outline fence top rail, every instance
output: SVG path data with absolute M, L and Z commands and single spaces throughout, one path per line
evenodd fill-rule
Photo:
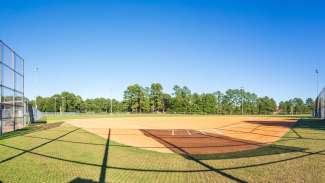
M 13 50 L 15 49 L 13 49 L 1 40 L 0 39 L 0 44 L 1 44 L 11 51 L 24 62 L 24 58 L 18 54 L 18 53 Z

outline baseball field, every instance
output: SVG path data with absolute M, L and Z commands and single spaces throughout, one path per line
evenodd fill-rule
M 69 117 L 61 122 L 56 122 L 45 124 L 37 124 L 13 133 L 9 133 L 0 138 L 0 182 L 161 182 L 325 182 L 324 164 L 325 156 L 325 125 L 324 121 L 313 119 L 298 119 L 297 117 L 221 116 L 160 116 L 144 116 L 134 117 L 130 116 L 75 119 Z

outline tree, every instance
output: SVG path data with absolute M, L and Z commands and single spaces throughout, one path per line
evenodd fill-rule
M 163 88 L 161 84 L 159 83 L 154 83 L 151 85 L 150 92 L 150 98 L 152 105 L 152 111 L 154 112 L 163 111 L 164 107 L 163 104 Z
M 293 100 L 292 98 L 293 110 L 294 114 L 303 114 L 305 109 L 305 107 L 303 99 L 299 98 L 294 98 Z
M 69 92 L 63 92 L 61 93 L 62 107 L 61 105 L 62 112 L 80 112 L 80 106 L 82 102 L 82 98 L 81 97 Z
M 313 114 L 315 110 L 315 101 L 311 98 L 307 98 L 305 102 L 305 109 L 304 113 L 309 114 Z
M 172 99 L 171 95 L 164 93 L 163 92 L 162 100 L 163 108 L 163 112 L 165 112 L 169 110 L 172 106 Z
M 262 97 L 264 98 L 260 98 L 257 100 L 258 112 L 260 114 L 271 114 L 275 112 L 277 108 L 277 106 L 275 100 L 271 98 L 267 97 Z
M 243 97 L 243 105 L 244 113 L 247 114 L 257 114 L 258 112 L 258 107 L 257 102 L 258 98 L 256 94 L 255 93 L 245 92 L 244 90 Z
M 222 92 L 218 91 L 214 93 L 216 100 L 216 114 L 222 114 L 223 112 L 223 107 L 222 102 L 224 98 L 224 94 Z
M 127 89 L 124 93 L 124 99 L 128 105 L 128 110 L 132 112 L 139 112 L 141 113 L 142 106 L 141 106 L 144 101 L 144 98 L 145 94 L 144 90 L 140 85 L 136 84 L 135 84 L 127 87 Z
M 191 90 L 185 86 L 181 87 L 176 84 L 173 88 L 174 91 L 173 96 L 163 92 L 163 86 L 159 83 L 154 83 L 147 87 L 143 87 L 137 84 L 128 86 L 124 93 L 124 99 L 120 101 L 114 99 L 100 98 L 88 99 L 84 100 L 79 96 L 73 93 L 65 92 L 48 97 L 37 96 L 37 102 L 32 101 L 33 106 L 37 105 L 39 110 L 43 112 L 97 112 L 111 112 L 111 102 L 112 104 L 112 112 L 169 112 L 190 113 L 213 114 L 241 114 L 242 108 L 244 113 L 245 114 L 271 114 L 277 111 L 277 105 L 273 98 L 267 97 L 260 98 L 254 93 L 248 92 L 242 89 L 230 89 L 223 93 L 219 91 L 212 93 L 191 93 Z M 315 102 L 311 97 L 304 101 L 301 97 L 279 102 L 278 112 L 281 114 L 300 114 L 313 113 L 315 108 Z
M 293 106 L 291 101 L 281 101 L 279 104 L 279 108 L 280 114 L 291 114 L 292 110 L 292 106 Z
M 147 87 L 143 89 L 143 100 L 142 98 L 143 102 L 142 100 L 141 110 L 142 112 L 146 112 L 147 113 L 152 112 L 152 105 L 151 100 L 149 95 L 150 93 L 150 89 L 151 88 Z
M 193 93 L 195 94 L 191 95 L 191 102 L 190 106 L 191 104 L 190 111 L 188 112 L 193 113 L 201 113 L 203 112 L 201 108 L 202 104 L 201 94 L 200 96 L 198 93 Z
M 180 87 L 177 85 L 175 85 L 173 89 L 174 89 L 174 94 L 175 98 L 174 103 L 174 111 L 177 112 L 185 113 L 191 111 L 190 108 L 191 91 L 185 86 L 184 87 Z
M 201 102 L 202 100 L 201 107 L 201 111 L 205 113 L 211 114 L 216 112 L 216 107 L 217 101 L 215 97 L 215 95 L 211 94 L 202 94 L 201 97 Z

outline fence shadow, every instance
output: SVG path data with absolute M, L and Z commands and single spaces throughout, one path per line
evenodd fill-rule
M 95 181 L 94 181 L 90 179 L 88 179 L 78 178 L 80 177 L 76 178 L 73 180 L 69 182 L 72 183 L 99 183 Z
M 1 136 L 0 135 L 0 140 L 7 139 L 11 138 L 25 135 L 41 131 L 55 128 L 60 127 L 64 122 L 51 123 L 49 124 L 45 123 L 41 122 L 43 123 L 36 123 L 21 129 L 18 129 L 18 130 L 6 133 Z
M 321 130 L 325 130 L 325 120 L 319 119 L 302 119 L 298 120 L 298 121 L 295 127 L 296 128 L 310 129 Z
M 260 125 L 265 126 L 269 126 L 284 127 L 291 127 L 295 125 L 295 122 L 291 121 L 293 122 L 283 121 L 243 121 L 246 123 Z
M 256 167 L 278 163 L 306 157 L 325 152 L 324 150 L 316 152 L 307 152 L 308 149 L 303 147 L 295 147 L 273 144 L 274 145 L 263 146 L 266 144 L 261 144 L 251 141 L 244 141 L 241 139 L 235 139 L 220 135 L 206 133 L 204 134 L 200 134 L 201 140 L 205 138 L 211 138 L 216 141 L 221 140 L 222 142 L 233 141 L 233 146 L 250 145 L 262 147 L 257 149 L 232 153 L 205 155 L 194 155 L 189 152 L 189 148 L 174 140 L 178 138 L 165 138 L 163 131 L 145 130 L 141 130 L 144 134 L 159 142 L 176 153 L 187 159 L 192 161 L 204 167 L 204 170 L 176 170 L 150 169 L 144 169 L 140 167 L 129 168 L 107 165 L 109 154 L 109 147 L 114 145 L 109 143 L 110 136 L 108 135 L 106 144 L 94 144 L 97 145 L 106 145 L 105 149 L 102 164 L 93 164 L 80 161 L 71 160 L 38 153 L 32 151 L 40 147 L 40 145 L 32 149 L 26 150 L 8 146 L 6 147 L 23 151 L 20 155 L 27 153 L 55 160 L 101 168 L 99 179 L 99 182 L 105 182 L 107 177 L 106 173 L 107 169 L 112 169 L 124 171 L 147 172 L 163 172 L 167 173 L 172 172 L 184 173 L 205 172 L 214 172 L 237 182 L 245 182 L 245 181 L 227 172 L 229 170 L 241 169 L 251 167 Z M 220 169 L 214 167 L 203 160 L 215 160 L 230 159 L 254 157 L 272 155 L 284 154 L 302 151 L 303 155 L 272 161 L 246 165 L 244 166 L 237 166 Z M 322 130 L 325 126 L 324 120 L 302 119 L 291 129 L 293 130 L 303 128 L 319 129 Z M 73 183 L 94 183 L 96 181 L 79 177 L 70 181 Z M 306 138 L 303 133 L 298 136 L 288 140 L 297 140 L 302 138 Z M 41 146 L 43 146 L 55 141 L 60 141 L 63 136 L 61 136 Z M 220 145 L 216 147 L 226 146 L 226 144 Z M 69 142 L 73 144 L 78 142 Z M 206 146 L 209 146 L 209 141 Z M 287 140 L 285 137 L 283 140 Z M 201 146 L 197 148 L 203 148 Z M 63 141 L 68 143 L 68 141 Z M 13 157 L 12 159 L 17 157 Z
M 290 146 L 278 145 L 274 144 L 270 145 L 251 150 L 242 151 L 230 153 L 215 154 L 197 155 L 192 155 L 196 158 L 202 160 L 216 160 L 235 159 L 244 158 L 259 157 L 271 155 L 275 155 L 286 154 L 296 152 L 304 152 L 309 149 L 305 148 L 295 147 Z

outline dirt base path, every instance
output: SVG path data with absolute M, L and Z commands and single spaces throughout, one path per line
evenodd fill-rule
M 233 152 L 258 148 L 265 145 L 273 143 L 278 140 L 289 131 L 290 127 L 295 124 L 296 120 L 284 118 L 266 117 L 237 117 L 231 116 L 227 117 L 215 116 L 210 116 L 198 117 L 190 116 L 188 117 L 134 117 L 116 118 L 94 119 L 88 119 L 68 120 L 69 124 L 82 128 L 105 138 L 107 137 L 108 129 L 111 129 L 111 139 L 119 143 L 127 145 L 154 151 L 170 153 L 209 154 Z

